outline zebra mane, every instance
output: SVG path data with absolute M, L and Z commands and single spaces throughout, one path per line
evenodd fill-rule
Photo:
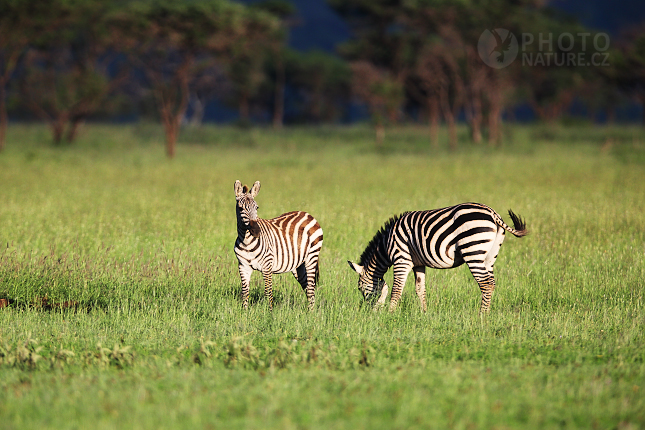
M 383 240 L 384 236 L 388 235 L 392 227 L 400 218 L 409 212 L 405 212 L 399 215 L 392 216 L 374 236 L 369 243 L 361 255 L 359 261 L 359 265 L 364 266 L 368 263 L 370 258 L 373 256 L 376 251 L 378 246 Z

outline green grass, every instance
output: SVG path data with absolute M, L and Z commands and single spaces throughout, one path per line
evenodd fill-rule
M 411 126 L 390 130 L 382 147 L 375 149 L 371 130 L 365 127 L 292 128 L 281 131 L 208 127 L 183 132 L 175 160 L 166 160 L 159 126 L 142 124 L 131 126 L 87 126 L 76 144 L 55 149 L 44 126 L 13 125 L 9 130 L 7 149 L 0 156 L 0 297 L 11 305 L 0 309 L 0 420 L 3 428 L 276 428 L 392 428 L 483 429 L 488 428 L 645 429 L 645 311 L 643 302 L 645 271 L 645 132 L 639 128 L 508 126 L 501 149 L 465 143 L 449 153 L 444 129 L 440 149 L 430 146 L 425 128 Z M 427 272 L 428 313 L 421 313 L 410 275 L 399 310 L 374 312 L 362 303 L 355 276 L 345 261 L 357 258 L 378 228 L 392 215 L 408 210 L 437 208 L 465 201 L 486 203 L 505 217 L 509 207 L 526 218 L 531 234 L 521 240 L 508 235 L 496 264 L 497 287 L 488 317 L 478 317 L 480 293 L 467 268 Z M 316 310 L 307 312 L 305 295 L 291 275 L 274 275 L 275 310 L 267 309 L 258 272 L 252 278 L 250 309 L 241 310 L 236 260 L 232 250 L 236 232 L 233 183 L 237 178 L 248 184 L 260 179 L 259 215 L 268 219 L 290 210 L 307 210 L 318 219 L 325 233 Z

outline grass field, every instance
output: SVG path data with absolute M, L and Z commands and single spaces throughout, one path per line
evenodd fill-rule
M 376 149 L 368 127 L 287 129 L 283 131 L 207 127 L 183 132 L 175 160 L 165 159 L 159 126 L 87 126 L 74 146 L 54 148 L 44 126 L 15 125 L 9 129 L 7 149 L 0 157 L 0 297 L 8 306 L 0 308 L 0 426 L 4 429 L 47 428 L 382 429 L 514 429 L 645 429 L 645 130 L 635 128 L 507 126 L 503 147 L 496 149 L 464 143 L 456 153 L 430 147 L 424 128 L 405 127 L 388 132 L 384 146 Z M 378 228 L 391 216 L 407 210 L 436 208 L 467 201 L 486 203 L 505 217 L 509 207 L 526 218 L 531 234 L 521 239 L 508 235 L 496 264 L 497 287 L 489 316 L 478 316 L 480 293 L 467 268 L 427 272 L 428 313 L 421 313 L 410 276 L 398 311 L 373 311 L 362 304 L 356 277 L 345 261 L 357 258 Z M 267 219 L 291 210 L 307 210 L 318 219 L 325 233 L 316 309 L 308 313 L 305 296 L 291 275 L 274 275 L 275 310 L 268 311 L 258 272 L 252 277 L 250 310 L 241 310 L 236 259 L 232 251 L 236 233 L 233 183 L 237 178 L 248 184 L 260 179 L 259 215 Z

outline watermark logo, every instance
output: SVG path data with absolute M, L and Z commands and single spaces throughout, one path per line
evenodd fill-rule
M 609 67 L 609 51 L 610 39 L 606 33 L 563 33 L 559 34 L 547 33 L 521 33 L 521 44 L 512 32 L 501 28 L 490 30 L 485 30 L 481 35 L 478 42 L 478 53 L 483 62 L 490 67 L 500 69 L 508 66 L 521 54 L 521 66 L 592 67 Z
M 498 69 L 504 68 L 513 62 L 517 56 L 519 48 L 517 39 L 513 33 L 508 30 L 500 28 L 490 30 L 485 30 L 481 35 L 478 42 L 478 52 L 480 57 L 484 63 L 493 68 Z

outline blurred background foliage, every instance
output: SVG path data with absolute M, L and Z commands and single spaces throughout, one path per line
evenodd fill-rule
M 451 148 L 458 147 L 457 123 L 468 126 L 467 139 L 497 147 L 503 138 L 503 123 L 528 119 L 550 124 L 565 123 L 573 118 L 587 122 L 613 123 L 626 110 L 645 114 L 645 25 L 633 24 L 612 36 L 590 29 L 544 0 L 499 0 L 450 2 L 443 0 L 328 0 L 325 7 L 343 20 L 350 35 L 330 50 L 295 50 L 289 38 L 294 28 L 303 27 L 296 1 L 272 0 L 240 3 L 227 0 L 195 0 L 180 2 L 165 0 L 53 0 L 45 3 L 34 0 L 0 0 L 0 152 L 5 146 L 8 121 L 41 121 L 49 125 L 56 146 L 74 142 L 80 125 L 87 121 L 133 122 L 143 119 L 158 121 L 164 130 L 167 156 L 173 157 L 178 136 L 184 126 L 198 127 L 203 121 L 234 122 L 243 127 L 266 123 L 277 129 L 286 124 L 348 123 L 370 119 L 378 146 L 384 141 L 386 128 L 399 123 L 428 124 L 429 144 L 438 145 L 438 126 L 446 123 Z M 507 29 L 517 38 L 518 56 L 508 67 L 497 69 L 484 64 L 477 48 L 482 33 L 496 29 Z

